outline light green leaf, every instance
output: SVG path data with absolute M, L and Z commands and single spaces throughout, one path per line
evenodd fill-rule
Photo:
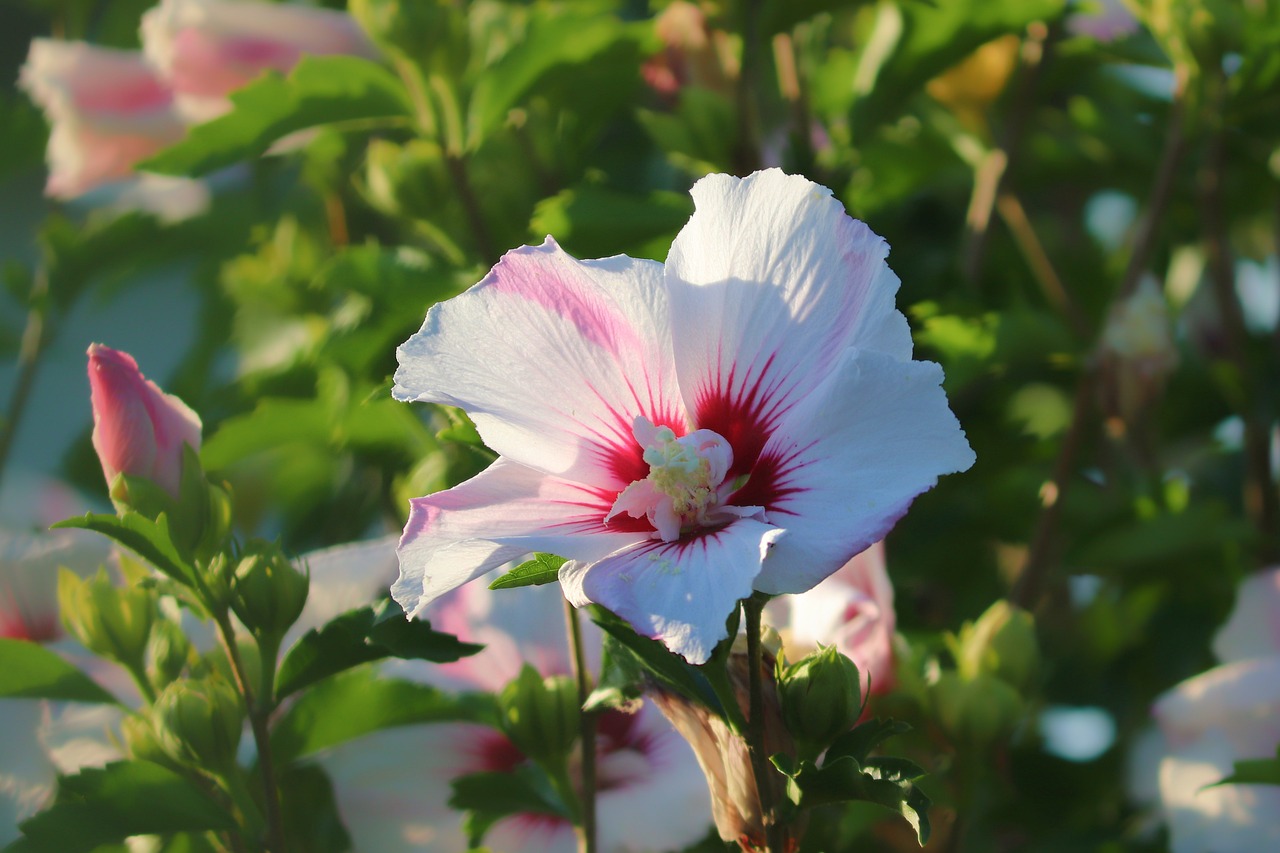
M 126 512 L 121 516 L 102 514 L 91 514 L 58 522 L 53 528 L 74 528 L 90 530 L 103 534 L 133 551 L 169 577 L 185 585 L 191 586 L 195 577 L 195 570 L 178 552 L 170 536 L 167 519 L 162 513 L 154 522 L 136 512 Z
M 86 675 L 54 652 L 36 643 L 18 639 L 0 638 L 0 698 L 38 698 L 58 700 L 101 703 L 116 703 L 116 699 Z
M 413 111 L 401 81 L 378 63 L 352 56 L 304 56 L 287 78 L 271 72 L 231 95 L 232 112 L 191 129 L 186 139 L 138 165 L 139 169 L 166 174 L 200 176 L 240 161 L 261 156 L 278 140 L 298 130 L 339 122 L 397 120 L 407 123 Z
M 532 559 L 520 564 L 491 583 L 489 589 L 496 590 L 552 583 L 558 580 L 559 569 L 567 560 L 551 554 L 537 553 Z

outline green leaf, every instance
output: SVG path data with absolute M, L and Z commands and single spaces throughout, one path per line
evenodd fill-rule
M 567 820 L 573 820 L 570 811 L 553 789 L 548 777 L 534 765 L 525 763 L 511 772 L 480 772 L 459 777 L 451 782 L 452 794 L 448 804 L 453 809 L 466 812 L 464 826 L 471 846 L 478 845 L 489 828 L 500 819 L 514 814 L 544 814 Z
M 122 840 L 130 836 L 233 829 L 232 817 L 189 780 L 159 765 L 142 761 L 124 761 L 84 770 L 74 776 L 60 777 L 56 800 L 52 806 L 23 823 L 24 850 L 64 853 L 86 853 L 104 844 Z
M 91 530 L 105 535 L 133 551 L 169 577 L 187 586 L 193 585 L 196 570 L 178 553 L 170 535 L 167 519 L 162 513 L 154 522 L 136 512 L 126 512 L 121 516 L 102 514 L 87 514 L 83 517 L 64 520 L 55 524 L 52 528 L 74 528 Z
M 336 675 L 311 687 L 290 707 L 274 728 L 271 735 L 272 748 L 278 760 L 283 764 L 376 731 L 399 726 L 438 722 L 476 722 L 496 725 L 496 710 L 493 697 L 488 694 L 451 694 L 431 686 L 380 676 L 375 667 L 363 667 Z
M 285 833 L 293 850 L 304 850 L 310 853 L 346 853 L 352 849 L 352 840 L 341 819 L 329 777 L 321 767 L 308 764 L 290 767 L 280 774 L 277 781 L 281 797 L 281 810 Z
M 901 4 L 879 4 L 877 24 L 868 37 L 855 78 L 859 96 L 854 105 L 854 123 L 859 133 L 866 134 L 873 127 L 900 113 L 905 103 L 931 79 L 961 60 L 985 43 L 1007 33 L 1020 33 L 1032 22 L 1053 20 L 1063 12 L 1064 0 L 1020 0 L 1016 2 L 991 2 L 987 0 L 949 0 L 933 4 L 921 2 Z
M 401 81 L 378 63 L 352 56 L 304 56 L 287 78 L 271 72 L 229 96 L 234 108 L 227 114 L 191 129 L 186 139 L 138 165 L 143 170 L 172 175 L 200 176 L 240 161 L 261 156 L 278 140 L 298 130 L 339 122 L 379 120 L 401 120 L 407 124 L 413 110 Z
M 483 73 L 477 82 L 469 104 L 467 122 L 467 148 L 474 149 L 504 122 L 509 111 L 518 105 L 545 75 L 558 66 L 584 63 L 626 36 L 628 31 L 610 16 L 571 14 L 552 15 L 541 12 L 532 21 L 525 37 Z
M 640 636 L 627 622 L 606 609 L 597 605 L 587 608 L 591 619 L 608 634 L 618 640 L 618 651 L 625 650 L 634 656 L 638 665 L 659 684 L 691 701 L 698 702 L 722 718 L 732 719 L 707 676 L 711 669 L 705 670 L 688 663 L 682 658 L 666 649 L 659 641 Z M 715 666 L 714 657 L 711 667 Z
M 611 708 L 632 712 L 642 702 L 645 690 L 645 670 L 638 657 L 626 648 L 611 633 L 603 636 L 600 676 L 595 687 L 584 704 L 583 710 L 591 712 Z
M 762 9 L 760 26 L 762 35 L 771 36 L 781 32 L 789 31 L 799 23 L 818 14 L 826 12 L 832 13 L 866 4 L 870 0 L 767 0 Z
M 1211 786 L 1230 784 L 1250 784 L 1280 785 L 1280 747 L 1277 747 L 1276 758 L 1247 759 L 1234 762 L 1233 773 Z
M 927 797 L 911 781 L 923 774 L 919 767 L 904 759 L 892 758 L 872 758 L 864 764 L 847 755 L 833 759 L 828 757 L 820 767 L 806 760 L 795 767 L 785 756 L 772 757 L 776 767 L 790 777 L 787 794 L 799 808 L 806 809 L 825 804 L 854 800 L 876 803 L 900 814 L 913 826 L 921 846 L 927 843 L 930 833 L 927 811 L 930 803 Z
M 845 756 L 852 757 L 861 764 L 867 761 L 870 752 L 890 737 L 910 731 L 911 726 L 903 721 L 873 719 L 859 724 L 835 740 L 827 752 L 827 756 L 829 760 Z
M 539 552 L 532 559 L 522 563 L 492 582 L 489 587 L 492 590 L 506 589 L 527 586 L 543 585 L 557 581 L 560 567 L 566 562 L 565 558 Z
M 645 194 L 627 193 L 588 184 L 563 191 L 537 204 L 530 226 L 532 239 L 539 240 L 546 234 L 554 235 L 565 250 L 579 257 L 603 257 L 619 253 L 661 260 L 665 258 L 674 237 L 692 214 L 692 205 L 688 194 L 656 190 Z
M 0 638 L 0 698 L 32 698 L 101 703 L 117 703 L 116 699 L 86 675 L 54 652 L 36 643 L 18 639 Z
M 434 631 L 426 620 L 407 620 L 399 606 L 387 600 L 344 613 L 320 628 L 311 630 L 296 642 L 285 655 L 278 672 L 276 682 L 277 697 L 281 699 L 311 684 L 357 665 L 390 657 L 427 660 L 438 663 L 452 662 L 480 651 L 484 646 L 459 641 L 455 635 Z

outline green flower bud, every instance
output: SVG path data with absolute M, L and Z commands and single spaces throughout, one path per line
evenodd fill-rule
M 309 589 L 309 576 L 297 570 L 275 545 L 255 540 L 247 546 L 235 570 L 231 593 L 231 605 L 238 618 L 253 632 L 281 636 L 299 617 L 306 602 Z
M 567 676 L 542 677 L 530 665 L 525 665 L 519 676 L 505 687 L 499 695 L 500 719 L 504 732 L 521 751 L 539 764 L 552 768 L 562 768 L 578 736 L 580 708 L 576 683 Z
M 180 762 L 215 768 L 234 762 L 243 727 L 244 713 L 239 695 L 225 680 L 215 677 L 201 679 L 186 679 L 172 682 L 158 696 L 153 707 L 154 721 L 159 739 L 166 753 Z
M 151 590 L 137 586 L 124 588 L 116 586 L 102 567 L 95 576 L 82 579 L 65 568 L 60 570 L 58 581 L 58 599 L 64 625 L 70 633 L 95 654 L 121 663 L 132 669 L 140 671 L 156 611 L 156 602 Z
M 145 716 L 132 715 L 125 718 L 121 724 L 121 733 L 127 753 L 131 758 L 149 761 L 166 766 L 173 765 L 173 760 L 162 744 L 153 724 Z
M 162 689 L 180 676 L 190 659 L 191 644 L 178 624 L 167 619 L 158 619 L 153 625 L 148 648 L 148 676 L 155 689 Z
M 991 674 L 981 674 L 971 679 L 964 678 L 953 672 L 946 672 L 929 687 L 929 696 L 939 723 L 958 741 L 971 746 L 982 746 L 1008 734 L 1021 718 L 1024 708 L 1021 698 L 1009 684 Z
M 1001 600 L 995 603 L 974 623 L 965 625 L 953 647 L 960 675 L 971 679 L 986 673 L 994 674 L 1019 690 L 1023 689 L 1029 684 L 1039 665 L 1039 655 L 1033 617 L 1026 611 Z
M 860 697 L 861 689 L 860 675 L 855 663 L 832 646 L 820 648 L 796 663 L 778 667 L 777 676 L 783 718 L 796 743 L 800 758 L 814 759 L 837 738 L 856 725 L 861 709 Z

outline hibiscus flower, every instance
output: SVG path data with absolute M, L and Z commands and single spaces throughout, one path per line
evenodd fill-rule
M 485 279 L 464 294 L 431 308 L 420 331 L 399 348 L 395 398 L 447 404 L 465 409 L 498 459 L 487 471 L 452 489 L 415 500 L 399 548 L 401 575 L 392 592 L 412 618 L 443 593 L 533 550 L 569 558 L 559 574 L 565 596 L 574 604 L 600 603 L 693 663 L 706 662 L 737 602 L 756 590 L 771 594 L 804 592 L 885 535 L 917 495 L 934 485 L 939 475 L 966 469 L 975 459 L 945 398 L 939 365 L 913 360 L 909 327 L 893 302 L 899 281 L 884 261 L 889 247 L 864 224 L 849 217 L 825 187 L 771 169 L 743 179 L 712 174 L 692 188 L 696 212 L 674 241 L 665 265 L 624 256 L 579 262 L 552 241 L 507 253 Z

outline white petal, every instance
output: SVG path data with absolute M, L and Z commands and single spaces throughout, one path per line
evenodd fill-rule
M 504 457 L 576 481 L 619 489 L 649 473 L 631 431 L 637 415 L 683 430 L 686 419 L 679 399 L 670 347 L 670 332 L 660 264 L 621 257 L 580 263 L 548 239 L 543 245 L 510 251 L 482 282 L 460 296 L 432 307 L 420 331 L 399 348 L 394 395 L 399 400 L 443 403 L 463 407 L 473 418 L 485 442 Z
M 410 516 L 399 545 L 400 577 L 392 587 L 392 595 L 411 616 L 417 616 L 433 599 L 503 564 L 537 550 L 577 559 L 595 560 L 626 545 L 647 538 L 648 533 L 611 532 L 602 521 L 616 495 L 555 478 L 502 458 L 489 468 L 470 480 L 449 490 L 413 500 Z
M 1235 607 L 1230 617 L 1215 637 L 1212 648 L 1221 662 L 1231 662 L 1248 658 L 1280 655 L 1280 569 L 1272 569 L 1249 576 L 1240 586 Z
M 1153 714 L 1168 740 L 1176 747 L 1195 740 L 1214 729 L 1223 731 L 1236 749 L 1238 757 L 1266 757 L 1272 755 L 1280 738 L 1280 657 L 1247 660 L 1219 666 L 1181 683 L 1158 699 L 1153 708 Z
M 1159 782 L 1164 809 L 1170 830 L 1170 850 L 1174 853 L 1250 853 L 1280 848 L 1280 787 L 1265 785 L 1229 785 L 1210 787 L 1232 771 L 1233 761 L 1243 756 L 1235 755 L 1221 733 L 1215 733 L 1164 759 L 1160 765 Z
M 378 539 L 345 544 L 303 554 L 300 561 L 310 573 L 309 593 L 302 614 L 286 635 L 281 647 L 287 649 L 307 631 L 321 626 L 346 611 L 369 604 L 386 595 L 397 575 L 396 536 L 387 536 Z
M 830 381 L 796 408 L 765 446 L 752 477 L 733 502 L 766 505 L 769 522 L 786 530 L 766 560 L 755 587 L 767 593 L 793 593 L 808 590 L 887 533 L 917 495 L 935 485 L 939 475 L 968 469 L 975 458 L 940 386 L 942 370 L 930 362 L 902 361 L 881 353 L 851 350 Z
M 743 446 L 726 431 L 730 422 L 746 420 L 765 431 L 827 375 L 850 345 L 885 352 L 899 359 L 911 358 L 911 341 L 907 324 L 893 304 L 899 282 L 885 262 L 889 246 L 864 224 L 849 217 L 825 187 L 771 169 L 741 180 L 725 175 L 706 176 L 692 188 L 697 211 L 674 241 L 666 266 L 677 367 L 685 400 L 699 427 L 711 428 L 730 438 L 738 454 Z
M 594 601 L 627 620 L 640 634 L 662 640 L 667 648 L 695 664 L 705 663 L 716 643 L 727 636 L 725 622 L 738 601 L 749 595 L 760 564 L 779 531 L 754 519 L 738 519 L 720 530 L 673 542 L 650 540 L 611 555 L 595 563 L 571 562 L 561 568 L 560 580 L 566 596 L 576 607 Z

